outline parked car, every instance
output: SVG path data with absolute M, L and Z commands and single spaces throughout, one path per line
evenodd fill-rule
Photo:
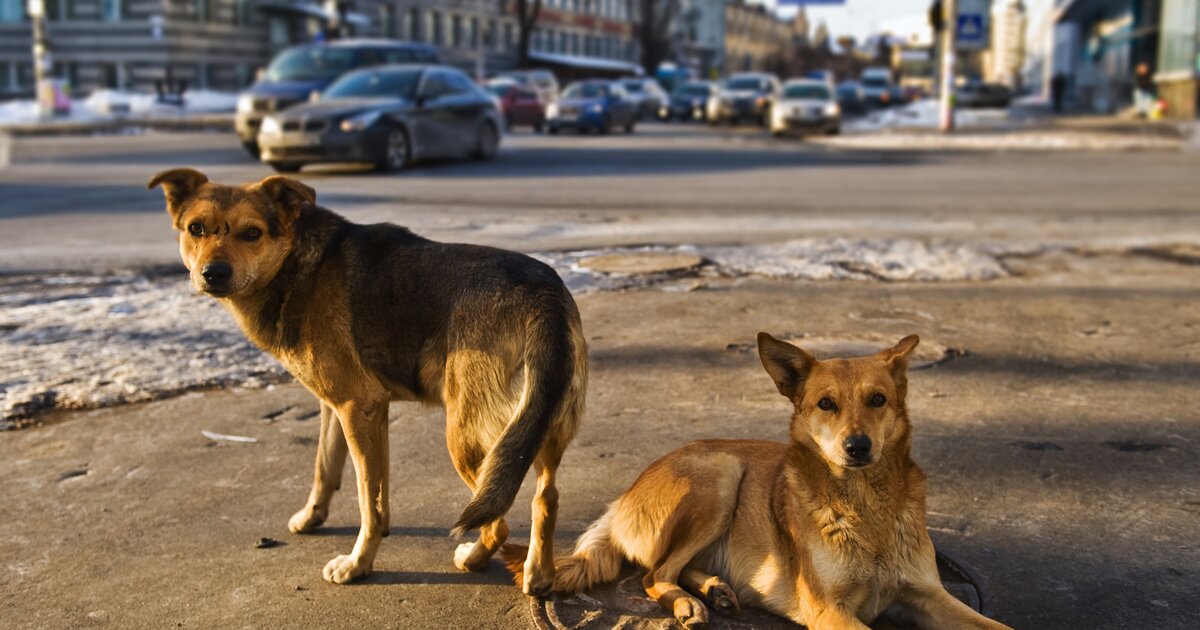
M 637 106 L 640 119 L 649 118 L 667 118 L 669 114 L 668 110 L 669 98 L 655 79 L 644 78 L 622 79 L 621 84 L 630 99 Z
M 531 87 L 522 86 L 509 78 L 491 79 L 484 84 L 484 89 L 496 97 L 499 102 L 506 129 L 511 129 L 514 125 L 531 126 L 538 134 L 543 130 L 545 119 L 545 103 L 541 95 Z
M 279 172 L 294 172 L 309 163 L 346 162 L 373 162 L 380 170 L 397 171 L 420 159 L 470 156 L 485 160 L 495 155 L 501 139 L 502 117 L 494 99 L 457 69 L 438 65 L 400 65 L 366 69 L 347 74 L 328 87 L 318 101 L 298 106 L 264 117 L 258 137 L 262 160 Z
M 288 48 L 276 55 L 258 80 L 239 95 L 236 106 L 235 129 L 244 147 L 254 158 L 259 156 L 257 137 L 262 119 L 269 114 L 309 100 L 314 93 L 319 93 L 345 73 L 360 68 L 385 64 L 408 63 L 440 63 L 436 48 L 429 45 L 388 40 L 346 39 L 324 44 L 313 44 Z
M 957 106 L 968 108 L 1006 108 L 1011 104 L 1012 92 L 1008 87 L 998 84 L 985 83 L 976 81 L 967 83 L 955 89 L 955 102 Z
M 668 119 L 674 118 L 682 121 L 703 120 L 707 118 L 709 101 L 717 95 L 718 90 L 715 83 L 704 81 L 693 81 L 683 84 L 671 95 L 668 108 Z
M 856 81 L 845 81 L 837 85 L 836 92 L 837 99 L 839 106 L 844 114 L 861 114 L 865 113 L 867 108 L 861 85 Z
M 710 120 L 710 124 L 736 123 L 749 119 L 765 126 L 769 121 L 769 114 L 772 104 L 777 97 L 781 89 L 779 80 L 775 75 L 762 73 L 737 73 L 728 78 L 720 93 L 716 115 Z
M 808 132 L 813 131 L 832 135 L 840 132 L 841 112 L 834 89 L 824 80 L 801 79 L 787 81 L 783 86 L 782 93 L 771 110 L 770 119 L 770 130 L 774 135 L 779 136 L 795 132 Z
M 596 80 L 587 80 L 570 84 L 564 91 L 558 101 L 547 106 L 546 117 L 547 130 L 552 134 L 557 134 L 561 129 L 572 128 L 580 132 L 594 129 L 603 134 L 617 127 L 623 128 L 626 133 L 632 133 L 639 116 L 638 105 L 627 95 L 620 81 Z
M 863 70 L 860 77 L 864 98 L 869 106 L 878 107 L 889 107 L 892 102 L 893 79 L 891 69 L 884 67 L 869 67 Z
M 554 74 L 548 70 L 525 70 L 523 71 L 512 71 L 501 74 L 498 78 L 505 78 L 510 79 L 527 88 L 532 88 L 541 98 L 546 103 L 553 102 L 559 94 L 560 86 Z

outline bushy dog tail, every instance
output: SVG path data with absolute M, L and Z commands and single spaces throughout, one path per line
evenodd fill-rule
M 543 310 L 528 323 L 525 344 L 524 388 L 514 419 L 510 421 L 494 447 L 485 458 L 473 497 L 452 529 L 452 535 L 459 536 L 502 517 L 510 508 L 527 472 L 541 448 L 548 429 L 562 410 L 576 371 L 576 364 L 588 359 L 575 356 L 577 351 L 571 335 L 579 334 L 576 312 L 571 304 L 561 304 Z
M 612 541 L 610 526 L 613 511 L 611 510 L 598 520 L 580 537 L 572 554 L 555 557 L 555 576 L 552 591 L 560 593 L 575 593 L 618 578 L 624 556 Z M 502 546 L 499 552 L 500 558 L 512 573 L 516 584 L 522 587 L 524 566 L 528 550 L 527 546 L 508 543 Z

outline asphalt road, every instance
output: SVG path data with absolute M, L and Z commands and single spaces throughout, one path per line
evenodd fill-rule
M 538 136 L 522 133 L 507 137 L 499 157 L 488 163 L 456 162 L 422 165 L 398 176 L 343 169 L 307 169 L 301 177 L 317 189 L 319 202 L 358 221 L 392 221 L 439 239 L 493 244 L 525 250 L 599 246 L 618 243 L 747 242 L 805 236 L 889 237 L 894 236 L 1020 242 L 1035 240 L 1099 245 L 1200 236 L 1200 221 L 1194 211 L 1200 155 L 1175 153 L 1029 153 L 863 152 L 827 149 L 797 141 L 778 141 L 751 129 L 713 131 L 706 126 L 646 124 L 631 136 Z M 144 184 L 157 170 L 177 166 L 197 167 L 222 183 L 254 181 L 272 173 L 248 157 L 229 134 L 149 134 L 128 136 L 21 138 L 12 140 L 10 164 L 0 175 L 0 270 L 103 267 L 175 261 L 174 244 L 159 191 L 144 191 Z
M 563 550 L 650 461 L 690 439 L 715 437 L 784 439 L 787 410 L 749 348 L 759 329 L 841 351 L 920 333 L 924 346 L 964 350 L 936 368 L 913 372 L 910 385 L 915 457 L 928 473 L 929 523 L 936 545 L 978 569 L 991 588 L 995 617 L 1017 628 L 1193 629 L 1200 602 L 1200 421 L 1195 384 L 1200 377 L 1200 218 L 1196 155 L 1176 153 L 1036 153 L 854 152 L 772 140 L 760 133 L 646 124 L 633 137 L 513 136 L 495 162 L 424 165 L 397 176 L 328 169 L 303 173 L 325 204 L 360 221 L 394 220 L 432 237 L 539 250 L 635 243 L 757 243 L 799 237 L 908 237 L 1006 245 L 1008 277 L 986 282 L 794 281 L 758 277 L 704 278 L 695 291 L 644 289 L 593 292 L 578 296 L 592 361 L 587 418 L 563 462 L 559 547 Z M 291 536 L 284 525 L 308 489 L 315 432 L 312 397 L 293 384 L 266 390 L 201 391 L 156 402 L 46 417 L 46 426 L 0 433 L 0 471 L 6 515 L 0 519 L 0 620 L 15 627 L 276 627 L 521 628 L 529 625 L 528 603 L 496 562 L 482 575 L 459 574 L 449 563 L 455 544 L 446 531 L 467 497 L 445 454 L 440 411 L 401 404 L 392 406 L 392 528 L 370 580 L 342 588 L 321 581 L 319 567 L 351 545 L 358 524 L 351 484 L 339 494 L 320 536 Z M 177 260 L 160 192 L 143 190 L 152 172 L 174 166 L 197 166 L 217 181 L 252 181 L 270 174 L 223 134 L 20 139 L 0 177 L 0 272 L 171 263 Z M 528 483 L 510 516 L 515 539 L 528 537 Z M 621 620 L 630 628 L 667 628 L 671 620 L 650 613 Z M 200 430 L 257 437 L 259 444 L 211 443 Z M 272 550 L 251 547 L 263 535 L 284 543 Z M 1029 245 L 1029 255 L 1012 255 L 1013 245 Z M 0 334 L 39 324 L 14 322 Z M 36 342 L 20 351 L 41 358 Z M 1183 244 L 1173 251 L 1141 246 Z

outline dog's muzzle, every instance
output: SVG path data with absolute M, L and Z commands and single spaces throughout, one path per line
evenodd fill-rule
M 231 264 L 224 262 L 211 262 L 204 266 L 201 271 L 201 275 L 205 283 L 204 291 L 215 294 L 226 293 L 229 291 L 229 284 L 233 275 L 233 270 Z
M 843 449 L 847 459 L 847 465 L 853 467 L 858 467 L 867 465 L 871 463 L 872 441 L 868 436 L 859 434 L 848 437 L 843 443 Z

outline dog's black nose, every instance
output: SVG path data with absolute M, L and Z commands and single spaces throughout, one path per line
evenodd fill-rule
M 847 455 L 853 460 L 863 460 L 869 457 L 871 451 L 872 443 L 869 437 L 861 435 L 853 435 L 847 438 L 843 443 L 843 447 Z
M 232 275 L 232 268 L 230 264 L 223 262 L 213 262 L 204 266 L 201 272 L 202 276 L 208 284 L 215 287 L 226 284 L 230 279 Z

